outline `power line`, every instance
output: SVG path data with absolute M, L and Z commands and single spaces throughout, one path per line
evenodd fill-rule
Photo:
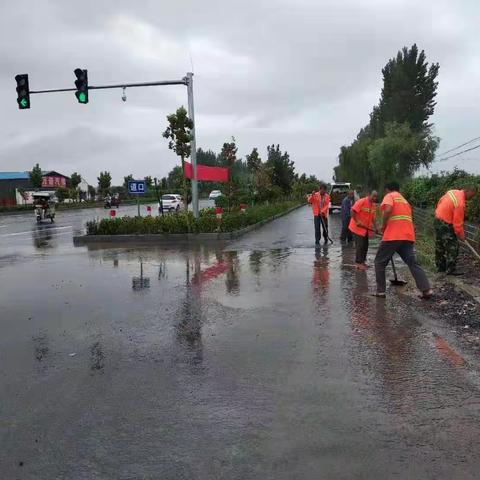
M 475 141 L 480 139 L 480 135 L 479 137 L 474 138 L 456 147 L 441 153 L 442 154 L 438 154 L 439 157 L 447 154 L 458 149 L 471 143 Z
M 440 159 L 434 161 L 438 161 L 438 162 L 447 160 L 451 158 L 455 157 L 467 152 L 480 148 L 480 145 L 476 145 L 478 146 L 475 146 L 457 153 Z

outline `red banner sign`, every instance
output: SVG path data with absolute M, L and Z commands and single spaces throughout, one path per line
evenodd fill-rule
M 197 181 L 203 181 L 220 182 L 227 183 L 229 180 L 229 169 L 222 167 L 217 167 L 202 165 L 197 165 Z M 193 167 L 189 162 L 185 162 L 185 177 L 191 179 L 193 178 Z
M 44 176 L 42 179 L 42 187 L 66 187 L 66 180 L 64 177 L 54 176 Z

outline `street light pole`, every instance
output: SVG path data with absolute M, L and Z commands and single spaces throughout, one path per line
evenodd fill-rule
M 186 77 L 187 81 L 188 107 L 188 115 L 193 124 L 192 132 L 191 149 L 191 158 L 193 174 L 192 182 L 192 200 L 193 214 L 195 218 L 198 218 L 199 214 L 198 184 L 197 177 L 196 146 L 195 129 L 194 108 L 193 89 L 193 72 L 188 72 Z

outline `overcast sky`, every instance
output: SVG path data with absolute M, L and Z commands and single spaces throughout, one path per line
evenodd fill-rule
M 480 4 L 477 0 L 255 0 L 175 0 L 133 1 L 109 0 L 83 1 L 87 9 L 81 12 L 72 0 L 2 0 L 0 7 L 0 171 L 27 170 L 37 161 L 44 169 L 54 169 L 68 175 L 77 170 L 93 185 L 100 170 L 111 170 L 114 183 L 121 183 L 125 174 L 163 176 L 178 162 L 161 135 L 166 126 L 166 115 L 187 101 L 185 86 L 175 86 L 128 89 L 126 103 L 121 101 L 121 90 L 90 91 L 90 104 L 78 105 L 73 92 L 31 96 L 31 110 L 18 111 L 14 75 L 28 72 L 31 89 L 74 87 L 74 68 L 87 68 L 91 85 L 181 78 L 193 68 L 195 75 L 195 104 L 198 147 L 219 151 L 224 141 L 235 135 L 242 158 L 255 146 L 265 158 L 267 144 L 279 143 L 293 158 L 298 170 L 330 181 L 340 146 L 351 142 L 360 128 L 367 123 L 372 106 L 378 102 L 381 86 L 381 68 L 401 47 L 415 43 L 426 52 L 428 61 L 440 63 L 438 103 L 433 120 L 444 151 L 480 134 L 480 37 L 479 32 Z M 436 170 L 458 166 L 479 174 L 478 150 L 435 166 Z

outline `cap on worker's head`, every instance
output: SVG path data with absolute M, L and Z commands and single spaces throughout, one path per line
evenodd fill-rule
M 385 189 L 393 192 L 395 191 L 399 191 L 400 187 L 399 183 L 394 181 L 395 182 L 390 182 L 385 185 Z

